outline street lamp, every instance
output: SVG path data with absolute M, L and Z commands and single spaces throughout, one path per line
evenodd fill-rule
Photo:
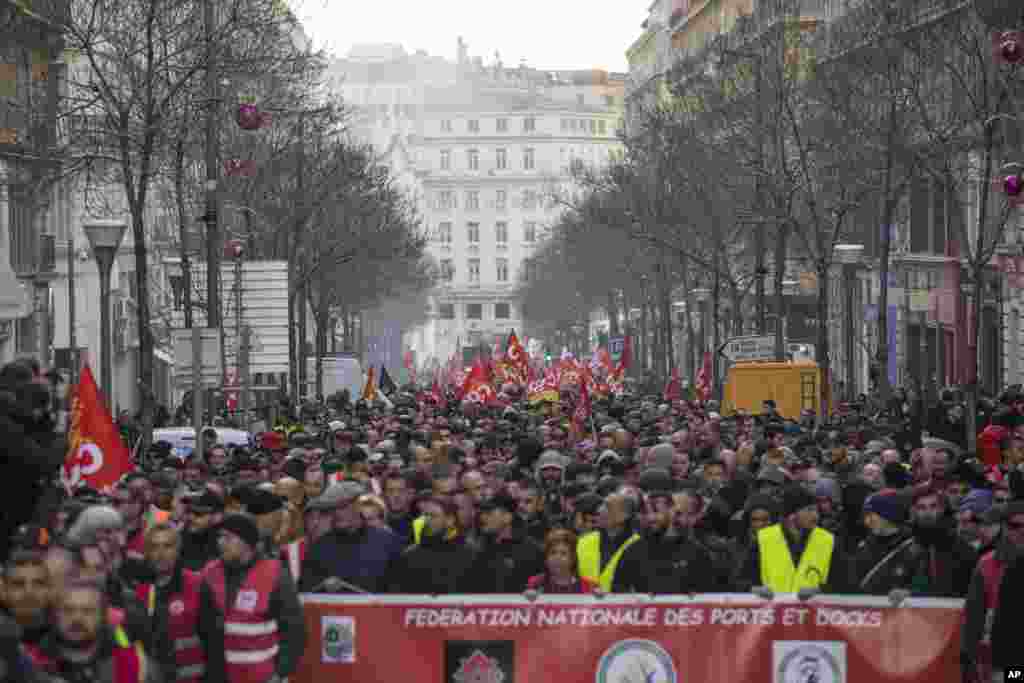
M 108 409 L 111 405 L 112 377 L 111 348 L 111 325 L 110 314 L 111 272 L 115 256 L 127 229 L 126 223 L 121 220 L 95 220 L 84 225 L 83 229 L 90 243 L 100 273 L 101 303 L 101 387 Z

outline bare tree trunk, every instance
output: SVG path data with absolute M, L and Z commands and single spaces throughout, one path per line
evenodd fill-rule
M 784 324 L 786 305 L 784 288 L 788 235 L 788 228 L 784 225 L 779 225 L 775 243 L 774 258 L 774 273 L 773 271 L 777 314 L 775 336 L 775 355 L 777 361 L 784 361 L 786 357 L 786 342 Z

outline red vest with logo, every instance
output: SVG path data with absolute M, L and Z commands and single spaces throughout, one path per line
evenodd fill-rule
M 181 592 L 170 595 L 167 604 L 168 616 L 167 620 L 169 637 L 174 650 L 176 669 L 175 680 L 184 683 L 197 683 L 202 680 L 205 674 L 205 654 L 197 632 L 202 578 L 199 574 L 183 569 L 181 580 Z M 146 605 L 147 611 L 152 617 L 156 607 L 156 587 L 152 584 L 141 584 L 136 589 L 137 597 Z
M 224 618 L 224 645 L 227 676 L 227 683 L 255 683 L 269 680 L 276 672 L 275 664 L 279 648 L 278 623 L 270 613 L 270 599 L 277 585 L 282 567 L 278 560 L 264 559 L 257 561 L 249 570 L 240 587 L 233 603 L 227 605 L 226 582 L 223 564 L 220 560 L 208 565 L 204 572 L 204 579 L 209 586 L 216 605 Z
M 281 554 L 281 559 L 289 568 L 296 584 L 298 583 L 301 573 L 301 567 L 306 555 L 307 546 L 306 539 L 302 538 L 283 547 Z
M 978 569 L 983 579 L 985 600 L 985 621 L 981 640 L 978 646 L 976 659 L 980 680 L 989 681 L 992 677 L 992 653 L 991 636 L 995 613 L 999 603 L 999 596 L 1000 586 L 1006 567 L 1005 563 L 997 559 L 994 551 L 990 551 L 981 557 L 978 563 Z

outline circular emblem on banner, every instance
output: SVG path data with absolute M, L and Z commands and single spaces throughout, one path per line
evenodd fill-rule
M 601 657 L 595 679 L 596 683 L 678 683 L 678 678 L 674 663 L 668 652 L 657 642 L 640 639 L 630 639 L 614 643 Z
M 97 444 L 90 442 L 81 444 L 76 454 L 75 463 L 79 468 L 81 474 L 86 476 L 94 474 L 101 470 L 104 462 L 103 451 Z
M 185 609 L 184 603 L 180 600 L 173 600 L 169 605 L 169 611 L 171 615 L 176 616 L 180 616 L 184 613 Z
M 843 669 L 837 658 L 837 653 L 832 651 L 828 643 L 817 644 L 813 643 L 792 643 L 792 647 L 779 658 L 775 673 L 774 683 L 845 683 Z

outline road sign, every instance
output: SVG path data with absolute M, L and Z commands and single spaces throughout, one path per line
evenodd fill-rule
M 620 360 L 625 348 L 625 336 L 614 336 L 609 338 L 608 343 L 608 348 L 609 354 L 613 362 L 617 362 Z
M 201 328 L 202 376 L 202 383 L 204 387 L 222 387 L 224 384 L 221 360 L 221 338 L 219 329 L 211 328 Z M 192 342 L 193 329 L 174 329 L 173 334 L 175 361 L 175 381 L 178 386 L 192 386 L 192 361 L 193 357 Z
M 730 339 L 725 345 L 722 354 L 733 362 L 775 361 L 775 336 L 748 336 Z

